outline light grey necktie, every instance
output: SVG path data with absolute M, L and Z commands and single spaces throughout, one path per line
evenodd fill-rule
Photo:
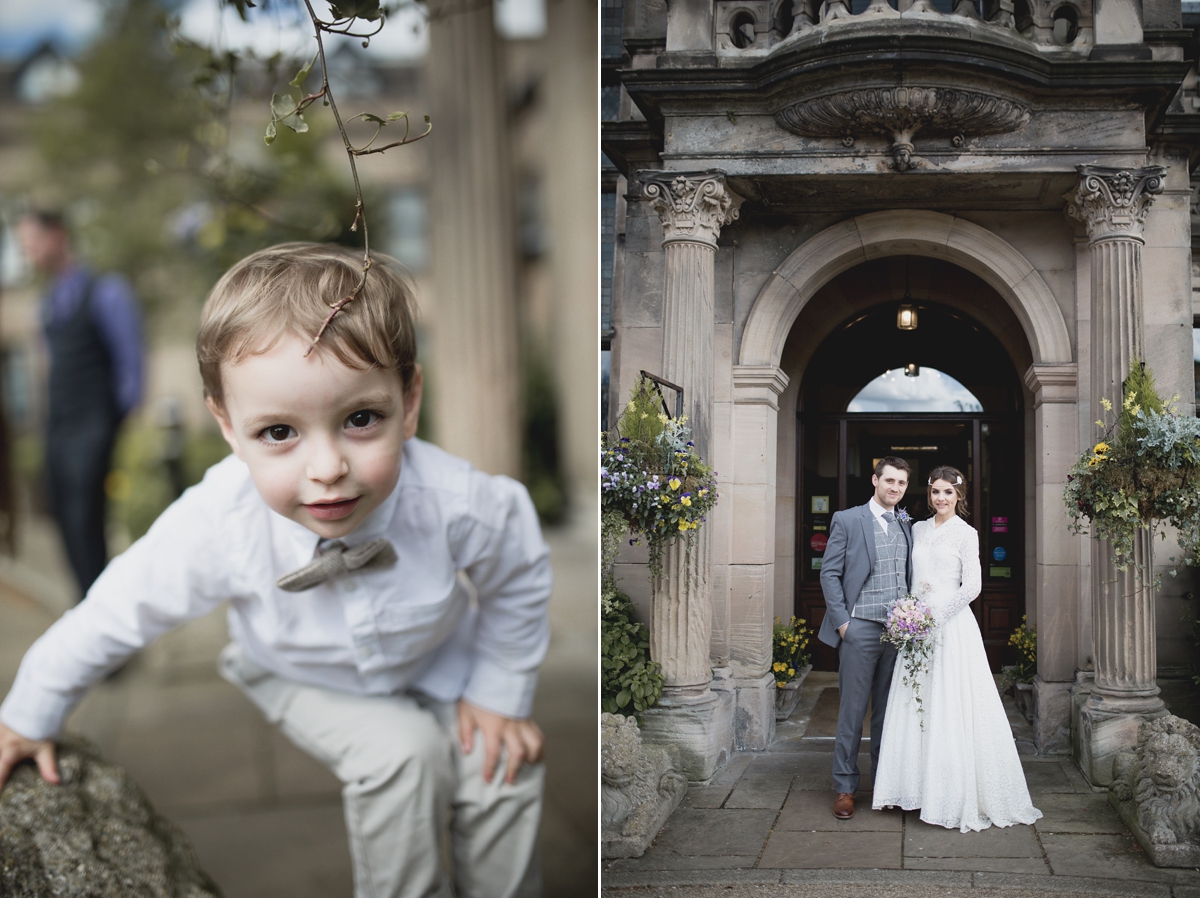
M 890 512 L 885 512 L 880 516 L 885 523 L 885 530 L 890 534 L 890 524 L 896 520 L 894 513 Z
M 387 539 L 377 539 L 353 548 L 348 548 L 338 540 L 327 544 L 315 559 L 297 570 L 280 577 L 277 581 L 277 586 L 285 591 L 296 592 L 310 589 L 328 580 L 353 571 L 385 568 L 394 565 L 398 559 L 395 549 Z

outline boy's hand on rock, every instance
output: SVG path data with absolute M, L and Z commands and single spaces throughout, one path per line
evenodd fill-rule
M 23 760 L 33 757 L 44 780 L 48 782 L 58 784 L 60 780 L 55 758 L 55 747 L 53 742 L 46 740 L 41 741 L 29 740 L 0 723 L 0 789 L 6 783 L 14 767 Z
M 458 703 L 458 720 L 461 743 L 464 754 L 469 754 L 473 747 L 475 729 L 480 730 L 483 736 L 485 755 L 483 773 L 485 782 L 491 783 L 502 749 L 507 752 L 506 782 L 514 784 L 518 771 L 523 763 L 537 763 L 542 759 L 544 738 L 540 728 L 530 719 L 513 719 L 483 709 L 461 699 Z

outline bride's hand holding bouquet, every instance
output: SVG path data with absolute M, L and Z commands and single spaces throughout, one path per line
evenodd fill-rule
M 928 668 L 934 645 L 931 636 L 936 622 L 930 608 L 914 594 L 906 594 L 891 605 L 885 629 L 880 639 L 896 646 L 903 664 L 903 684 L 912 688 L 919 714 L 923 710 L 920 687 Z

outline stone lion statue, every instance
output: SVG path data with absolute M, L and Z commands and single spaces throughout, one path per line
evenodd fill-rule
M 1200 833 L 1200 728 L 1176 716 L 1170 715 L 1143 723 L 1139 726 L 1137 745 L 1133 752 L 1121 752 L 1114 761 L 1114 781 L 1111 787 L 1116 797 L 1123 801 L 1133 801 L 1137 810 L 1137 823 L 1154 844 L 1167 845 L 1196 840 Z
M 602 853 L 605 858 L 640 856 L 687 791 L 687 780 L 681 773 L 678 749 L 673 745 L 644 745 L 637 721 L 629 717 L 604 713 L 601 717 L 602 786 L 601 791 Z

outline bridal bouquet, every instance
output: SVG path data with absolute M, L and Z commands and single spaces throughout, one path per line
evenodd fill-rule
M 880 640 L 896 646 L 903 663 L 903 684 L 912 688 L 920 716 L 923 711 L 920 689 L 922 679 L 929 669 L 929 662 L 933 649 L 933 643 L 930 638 L 935 624 L 934 618 L 928 606 L 913 594 L 905 594 L 891 606 L 884 632 Z

